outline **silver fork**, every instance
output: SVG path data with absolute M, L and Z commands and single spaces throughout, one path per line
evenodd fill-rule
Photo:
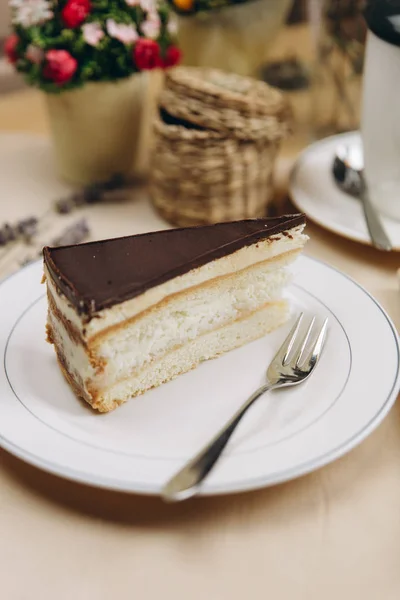
M 187 499 L 197 494 L 201 484 L 215 465 L 223 452 L 229 440 L 244 416 L 253 404 L 263 395 L 267 392 L 279 388 L 297 385 L 305 381 L 314 370 L 322 352 L 327 330 L 328 318 L 317 333 L 312 344 L 310 342 L 315 323 L 314 316 L 305 334 L 300 334 L 300 328 L 304 316 L 302 312 L 287 337 L 268 367 L 267 374 L 267 382 L 252 394 L 248 399 L 217 434 L 182 469 L 171 478 L 163 488 L 161 494 L 165 501 L 174 502 Z

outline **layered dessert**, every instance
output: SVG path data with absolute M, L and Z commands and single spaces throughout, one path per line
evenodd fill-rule
M 288 266 L 301 251 L 307 238 L 303 232 L 305 221 L 302 214 L 269 219 L 258 219 L 163 231 L 71 246 L 44 249 L 44 266 L 48 300 L 47 339 L 54 345 L 60 367 L 75 393 L 100 412 L 108 412 L 129 399 L 196 367 L 203 361 L 214 358 L 264 335 L 283 324 L 288 319 L 289 307 L 282 294 L 290 276 Z

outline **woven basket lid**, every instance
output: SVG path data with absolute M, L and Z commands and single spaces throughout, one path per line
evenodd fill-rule
M 160 106 L 173 117 L 202 128 L 223 132 L 242 139 L 263 139 L 276 140 L 286 135 L 290 128 L 291 115 L 287 102 L 279 91 L 260 81 L 215 69 L 191 67 L 178 67 L 167 74 L 165 87 L 160 97 Z

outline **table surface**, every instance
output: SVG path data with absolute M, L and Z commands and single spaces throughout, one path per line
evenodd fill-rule
M 335 600 L 339 597 L 368 600 L 397 600 L 400 596 L 400 411 L 398 402 L 381 426 L 360 446 L 338 461 L 310 475 L 276 487 L 242 495 L 194 500 L 180 505 L 165 505 L 158 500 L 99 490 L 65 481 L 37 470 L 0 450 L 0 595 L 4 600 L 47 599 L 108 600 L 112 597 L 236 600 L 241 599 Z M 387 255 L 336 236 L 309 223 L 307 253 L 330 263 L 355 279 L 379 300 L 397 324 L 399 302 L 396 270 L 400 265 L 400 254 Z M 39 92 L 26 91 L 0 97 L 0 131 L 24 131 L 47 133 L 46 119 Z M 287 171 L 304 141 L 298 138 L 284 149 L 279 166 L 278 181 L 284 188 Z M 95 236 L 108 236 L 109 213 L 102 215 L 102 207 L 95 207 Z M 17 206 L 1 197 L 1 220 L 28 209 L 21 200 Z M 125 211 L 118 210 L 113 217 L 113 234 L 126 233 Z

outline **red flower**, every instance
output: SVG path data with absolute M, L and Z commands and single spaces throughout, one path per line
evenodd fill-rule
M 179 48 L 175 46 L 170 46 L 167 50 L 165 56 L 164 55 L 163 65 L 165 68 L 172 67 L 176 65 L 180 62 L 182 54 Z
M 16 49 L 17 46 L 19 42 L 19 37 L 15 34 L 11 34 L 6 40 L 4 45 L 4 49 L 7 56 L 9 62 L 13 64 L 18 60 L 18 55 Z
M 133 52 L 134 61 L 139 70 L 149 70 L 163 66 L 162 59 L 160 53 L 160 48 L 157 42 L 150 39 L 140 38 L 136 43 Z
M 91 4 L 90 0 L 68 0 L 65 6 L 62 11 L 62 18 L 66 26 L 70 28 L 74 28 L 77 27 L 83 23 L 90 12 L 91 8 Z
M 43 70 L 44 77 L 52 81 L 56 84 L 61 86 L 71 80 L 78 67 L 77 61 L 67 50 L 51 50 L 46 53 L 46 64 Z

